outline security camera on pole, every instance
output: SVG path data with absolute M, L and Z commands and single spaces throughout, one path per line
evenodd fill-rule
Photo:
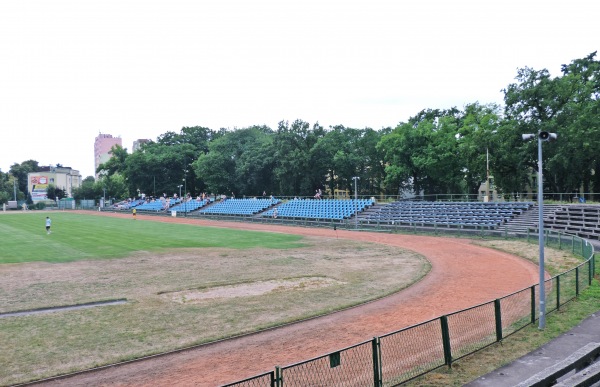
M 542 141 L 548 141 L 557 139 L 557 134 L 544 131 L 540 131 L 537 135 L 538 141 L 538 197 L 539 217 L 538 221 L 539 241 L 539 328 L 540 330 L 545 328 L 545 317 L 546 313 L 545 302 L 546 301 L 545 288 L 544 245 L 543 212 L 543 188 L 542 157 Z M 536 134 L 523 134 L 522 137 L 523 141 L 527 141 L 535 138 Z

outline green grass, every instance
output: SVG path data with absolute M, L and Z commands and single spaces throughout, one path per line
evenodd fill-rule
M 59 212 L 34 212 L 26 214 L 20 213 L 0 215 L 0 263 L 17 263 L 41 261 L 50 262 L 69 262 L 86 259 L 120 258 L 136 251 L 158 251 L 175 248 L 221 247 L 240 249 L 259 247 L 282 249 L 302 246 L 301 236 L 282 234 L 224 229 L 139 220 L 106 217 Z M 52 233 L 48 236 L 45 230 L 45 218 L 48 214 L 52 220 Z

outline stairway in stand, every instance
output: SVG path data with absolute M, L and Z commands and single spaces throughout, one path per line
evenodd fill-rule
M 503 234 L 512 235 L 518 234 L 519 235 L 526 235 L 528 229 L 532 229 L 536 230 L 531 232 L 537 233 L 539 221 L 539 206 L 536 204 L 530 209 L 514 217 L 506 223 L 500 226 L 497 230 Z M 555 204 L 544 204 L 543 209 L 543 215 L 544 219 L 553 214 L 557 211 L 563 209 L 565 205 Z

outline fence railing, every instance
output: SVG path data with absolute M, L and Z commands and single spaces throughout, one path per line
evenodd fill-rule
M 315 358 L 283 367 L 277 367 L 273 371 L 223 386 L 225 387 L 357 386 L 394 386 L 407 382 L 443 366 L 449 366 L 457 360 L 502 340 L 536 321 L 539 315 L 539 283 L 506 296 L 415 325 Z M 547 313 L 551 313 L 579 295 L 581 291 L 591 285 L 595 268 L 594 248 L 587 240 L 577 237 L 548 231 L 545 235 L 545 245 L 568 250 L 584 258 L 584 262 L 569 270 L 545 281 Z

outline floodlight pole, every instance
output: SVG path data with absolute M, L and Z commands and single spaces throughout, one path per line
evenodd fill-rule
M 486 192 L 487 200 L 489 203 L 490 199 L 490 182 L 489 163 L 489 149 L 490 148 L 486 147 Z
M 186 195 L 185 194 L 184 205 L 184 217 L 187 217 L 187 212 L 188 210 L 186 202 L 187 196 L 187 170 L 184 170 L 184 180 L 183 178 L 184 184 L 184 192 Z
M 358 229 L 358 211 L 357 192 L 357 181 L 361 178 L 357 176 L 355 176 L 351 178 L 354 180 L 355 186 L 355 228 Z
M 543 211 L 543 174 L 542 141 L 547 141 L 557 138 L 557 134 L 542 131 L 537 134 L 538 146 L 538 207 L 539 211 L 538 222 L 539 261 L 539 329 L 541 330 L 545 329 L 546 321 L 546 308 L 545 279 L 544 246 L 544 234 Z M 533 134 L 523 134 L 521 138 L 525 141 L 532 139 L 537 135 Z
M 543 212 L 543 180 L 542 157 L 542 139 L 538 134 L 538 204 L 539 212 L 538 227 L 539 235 L 538 234 L 539 249 L 539 324 L 538 328 L 541 330 L 545 328 L 546 322 L 546 307 L 545 303 L 546 299 L 545 290 L 545 274 L 544 251 L 544 235 Z

